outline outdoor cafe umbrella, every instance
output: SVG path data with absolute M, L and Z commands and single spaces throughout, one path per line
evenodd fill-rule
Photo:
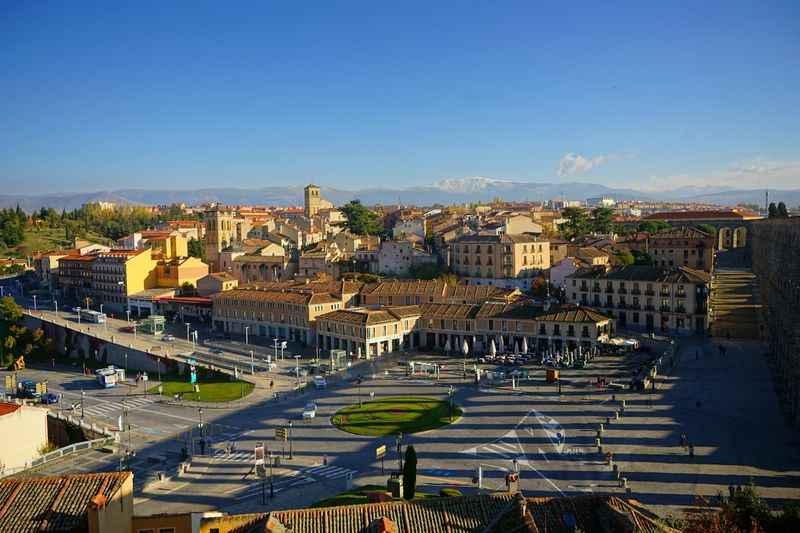
M 492 339 L 490 340 L 489 351 L 490 354 L 493 358 L 495 356 L 497 352 L 495 343 L 494 339 Z
M 359 346 L 358 344 L 356 352 L 357 354 L 357 358 L 360 359 L 362 355 L 361 348 L 360 344 Z
M 446 353 L 450 352 L 451 348 L 451 344 L 449 336 L 448 337 L 446 341 L 444 349 L 445 353 Z
M 512 339 L 514 349 L 514 353 L 515 355 L 519 355 L 520 351 L 519 344 L 516 340 Z
M 522 347 L 521 349 L 523 354 L 527 354 L 528 352 L 528 350 L 527 337 L 523 337 L 522 342 Z
M 462 345 L 462 352 L 464 356 L 468 355 L 469 351 L 469 347 L 468 343 L 466 339 L 464 339 Z
M 503 335 L 499 336 L 499 342 L 498 347 L 500 352 L 503 353 L 505 352 L 505 345 Z

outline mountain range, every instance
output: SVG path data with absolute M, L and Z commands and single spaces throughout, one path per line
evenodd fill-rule
M 513 201 L 541 201 L 556 198 L 579 200 L 600 196 L 610 196 L 617 200 L 642 200 L 696 202 L 729 205 L 744 203 L 764 205 L 764 190 L 737 189 L 726 187 L 692 186 L 657 192 L 643 191 L 627 188 L 614 188 L 599 184 L 575 182 L 559 183 L 541 183 L 478 177 L 444 179 L 430 185 L 394 189 L 379 187 L 362 189 L 357 191 L 323 187 L 322 195 L 337 206 L 357 198 L 366 205 L 387 204 L 429 205 L 438 204 L 454 204 L 487 201 L 497 198 Z M 10 194 L 0 195 L 0 207 L 14 207 L 18 205 L 26 211 L 36 210 L 43 206 L 70 210 L 89 202 L 105 201 L 121 204 L 158 205 L 178 203 L 193 205 L 211 202 L 233 205 L 241 204 L 286 206 L 303 204 L 303 186 L 269 186 L 255 189 L 233 188 L 229 187 L 180 190 L 123 189 L 83 193 L 54 193 L 39 195 L 22 195 Z M 789 207 L 800 205 L 800 189 L 770 191 L 770 201 L 784 201 Z

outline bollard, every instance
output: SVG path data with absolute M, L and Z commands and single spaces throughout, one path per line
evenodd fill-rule
M 595 440 L 595 445 L 599 447 L 600 447 L 601 443 L 601 439 L 598 435 Z
M 623 488 L 627 488 L 627 478 L 625 477 L 621 477 L 620 480 L 620 486 Z

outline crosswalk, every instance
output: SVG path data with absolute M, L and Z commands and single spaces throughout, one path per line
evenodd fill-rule
M 212 452 L 213 459 L 217 462 L 236 462 L 253 463 L 255 458 L 253 450 L 234 451 L 230 453 L 224 449 L 214 449 Z
M 333 480 L 342 479 L 352 475 L 354 478 L 358 471 L 352 469 L 330 465 L 316 465 L 318 466 L 309 467 L 275 478 L 272 483 L 275 494 L 288 489 L 316 482 L 322 479 Z M 262 486 L 261 482 L 257 482 L 250 485 L 242 491 L 236 494 L 236 500 L 242 500 L 262 495 Z M 266 481 L 266 490 L 269 491 L 269 481 Z
M 123 410 L 123 406 L 129 411 L 139 410 L 157 402 L 158 400 L 146 397 L 133 397 L 124 401 L 111 401 L 87 405 L 83 409 L 83 414 L 89 416 L 111 418 L 115 418 L 121 414 Z M 80 406 L 75 409 L 76 414 L 81 414 Z

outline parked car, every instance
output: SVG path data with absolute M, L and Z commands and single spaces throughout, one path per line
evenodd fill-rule
M 317 407 L 315 403 L 307 403 L 302 413 L 302 417 L 304 420 L 311 419 L 315 418 L 316 414 Z
M 173 335 L 169 334 L 166 334 L 168 335 L 164 335 L 161 340 L 167 342 L 172 342 L 176 340 L 176 339 Z
M 313 381 L 314 385 L 317 389 L 321 389 L 326 388 L 327 384 L 326 380 L 323 376 L 317 375 L 318 376 L 314 376 Z
M 60 394 L 49 392 L 42 396 L 41 401 L 44 404 L 55 404 L 59 402 L 60 398 Z

